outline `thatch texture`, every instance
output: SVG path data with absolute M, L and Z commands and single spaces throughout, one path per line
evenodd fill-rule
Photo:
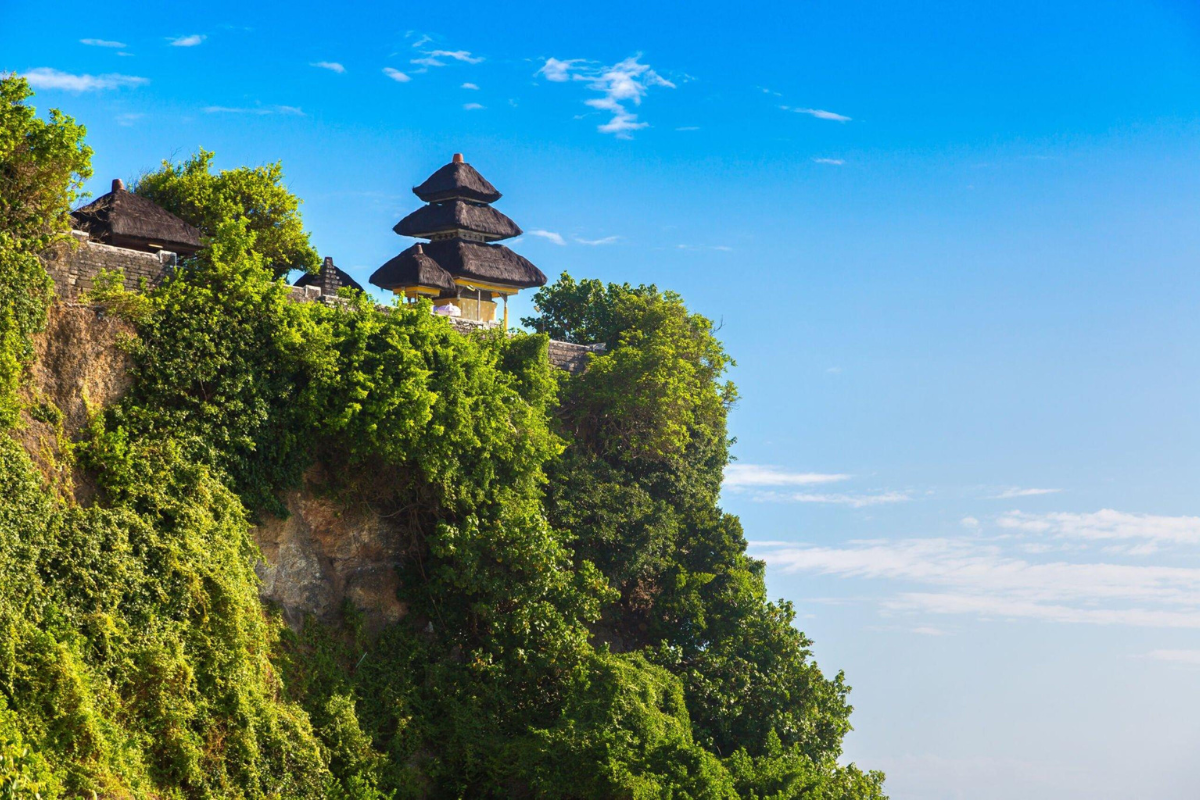
M 531 262 L 502 245 L 485 244 L 455 239 L 430 242 L 424 245 L 425 252 L 430 256 L 446 271 L 456 278 L 523 288 L 543 286 L 547 281 L 546 276 Z
M 457 160 L 440 168 L 423 183 L 412 190 L 423 202 L 436 202 L 458 198 L 468 199 L 484 203 L 494 202 L 501 197 L 501 193 L 471 166 L 465 162 Z
M 490 240 L 501 240 L 521 235 L 522 231 L 510 218 L 490 206 L 458 200 L 453 200 L 424 206 L 411 213 L 393 227 L 397 234 L 415 237 L 430 237 L 438 233 L 465 230 L 479 234 Z
M 302 287 L 311 285 L 321 287 L 323 294 L 336 294 L 339 287 L 348 287 L 361 291 L 365 291 L 363 287 L 345 271 L 335 265 L 331 257 L 326 257 L 318 274 L 305 273 L 293 285 Z
M 115 246 L 139 249 L 151 249 L 151 244 L 182 255 L 190 255 L 202 247 L 199 230 L 147 199 L 125 190 L 120 181 L 114 181 L 111 192 L 72 212 L 74 226 L 88 233 L 91 239 Z
M 451 275 L 432 258 L 423 252 L 423 245 L 417 244 L 403 251 L 375 271 L 370 278 L 371 283 L 386 290 L 422 287 L 453 293 L 456 287 Z

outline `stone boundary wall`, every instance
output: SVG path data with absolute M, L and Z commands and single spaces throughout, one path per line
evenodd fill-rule
M 75 301 L 83 292 L 92 289 L 96 277 L 104 270 L 122 270 L 126 290 L 137 291 L 144 285 L 151 287 L 157 286 L 175 267 L 173 258 L 168 254 L 163 255 L 116 247 L 88 240 L 79 232 L 73 232 L 76 242 L 61 244 L 42 254 L 42 260 L 47 272 L 52 279 L 59 299 L 65 302 Z
M 44 265 L 54 284 L 60 302 L 72 302 L 94 286 L 95 279 L 102 270 L 123 271 L 125 289 L 138 292 L 144 286 L 155 287 L 176 268 L 173 259 L 156 254 L 112 246 L 88 240 L 82 232 L 73 232 L 76 240 L 73 247 L 68 243 L 53 248 L 42 255 Z M 551 365 L 577 375 L 586 369 L 589 354 L 604 352 L 605 344 L 585 345 L 551 340 L 549 344 L 549 360 Z M 323 294 L 321 285 L 291 286 L 290 297 L 294 302 L 321 302 L 334 305 L 343 301 L 331 294 Z M 463 333 L 495 328 L 498 324 L 448 317 L 454 328 Z

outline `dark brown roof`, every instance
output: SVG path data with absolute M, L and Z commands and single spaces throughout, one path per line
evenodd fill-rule
M 455 160 L 437 170 L 423 183 L 412 190 L 423 202 L 435 202 L 449 199 L 462 198 L 485 203 L 496 202 L 501 196 L 494 186 L 472 167 L 461 159 L 461 155 L 455 154 Z
M 343 287 L 349 287 L 361 291 L 365 291 L 363 287 L 346 272 L 334 264 L 332 257 L 326 257 L 319 272 L 315 274 L 305 273 L 296 281 L 295 286 L 305 286 L 312 285 L 322 287 L 323 293 L 328 289 L 332 289 L 331 293 L 336 293 L 336 288 Z M 329 270 L 333 271 L 334 280 L 330 280 Z
M 432 258 L 424 253 L 422 244 L 417 244 L 403 251 L 375 271 L 370 278 L 371 283 L 387 290 L 410 287 L 423 287 L 434 288 L 449 292 L 454 291 L 455 285 L 450 274 Z
M 127 191 L 119 180 L 114 180 L 111 192 L 72 212 L 73 222 L 78 229 L 86 231 L 92 239 L 118 246 L 145 246 L 156 244 L 167 250 L 187 255 L 199 250 L 202 245 L 199 230 L 147 199 Z
M 490 206 L 458 200 L 453 200 L 424 206 L 411 213 L 393 227 L 397 234 L 416 237 L 428 237 L 436 233 L 460 230 L 471 231 L 496 240 L 505 239 L 521 235 L 522 231 L 510 218 Z
M 428 242 L 424 246 L 425 252 L 435 260 L 445 271 L 458 278 L 525 288 L 541 286 L 547 282 L 546 276 L 531 262 L 502 245 L 478 243 L 457 239 Z

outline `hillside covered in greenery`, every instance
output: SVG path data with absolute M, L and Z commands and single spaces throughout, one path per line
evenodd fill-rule
M 882 799 L 882 775 L 838 763 L 850 712 L 842 676 L 825 676 L 812 661 L 789 604 L 767 600 L 762 564 L 748 557 L 740 523 L 717 505 L 722 472 L 730 457 L 725 414 L 737 395 L 725 376 L 731 362 L 707 321 L 669 291 L 564 278 L 540 292 L 528 335 L 462 335 L 423 305 L 380 310 L 359 295 L 340 307 L 291 301 L 279 274 L 316 261 L 278 166 L 212 173 L 210 153 L 145 176 L 136 189 L 203 229 L 208 245 L 159 289 L 135 296 L 111 285 L 91 299 L 134 323 L 132 388 L 117 404 L 94 410 L 86 435 L 62 451 L 99 489 L 87 505 L 46 479 L 14 437 L 0 431 L 0 797 L 226 798 L 544 797 Z M 37 255 L 69 235 L 68 213 L 91 169 L 83 129 L 59 113 L 36 117 L 24 81 L 10 76 L 0 83 L 0 426 L 12 432 L 28 417 L 54 422 L 57 410 L 28 392 L 26 372 L 53 291 Z M 279 498 L 316 465 L 337 479 L 328 491 L 370 505 L 406 531 L 400 593 L 408 614 L 380 633 L 368 633 L 352 607 L 337 626 L 311 621 L 297 634 L 259 600 L 253 524 L 285 510 Z M 545 356 L 548 338 L 608 344 L 578 377 L 552 370 Z

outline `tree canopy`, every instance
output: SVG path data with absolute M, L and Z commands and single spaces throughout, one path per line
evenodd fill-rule
M 299 210 L 301 202 L 283 183 L 283 170 L 280 162 L 253 167 L 242 167 L 212 172 L 214 153 L 201 149 L 178 165 L 164 160 L 158 170 L 143 175 L 134 183 L 133 192 L 149 199 L 198 228 L 209 237 L 215 236 L 222 224 L 231 221 L 244 221 L 248 231 L 254 235 L 254 249 L 263 259 L 265 265 L 277 275 L 285 275 L 291 270 L 315 271 L 319 266 L 319 258 L 303 226 Z

